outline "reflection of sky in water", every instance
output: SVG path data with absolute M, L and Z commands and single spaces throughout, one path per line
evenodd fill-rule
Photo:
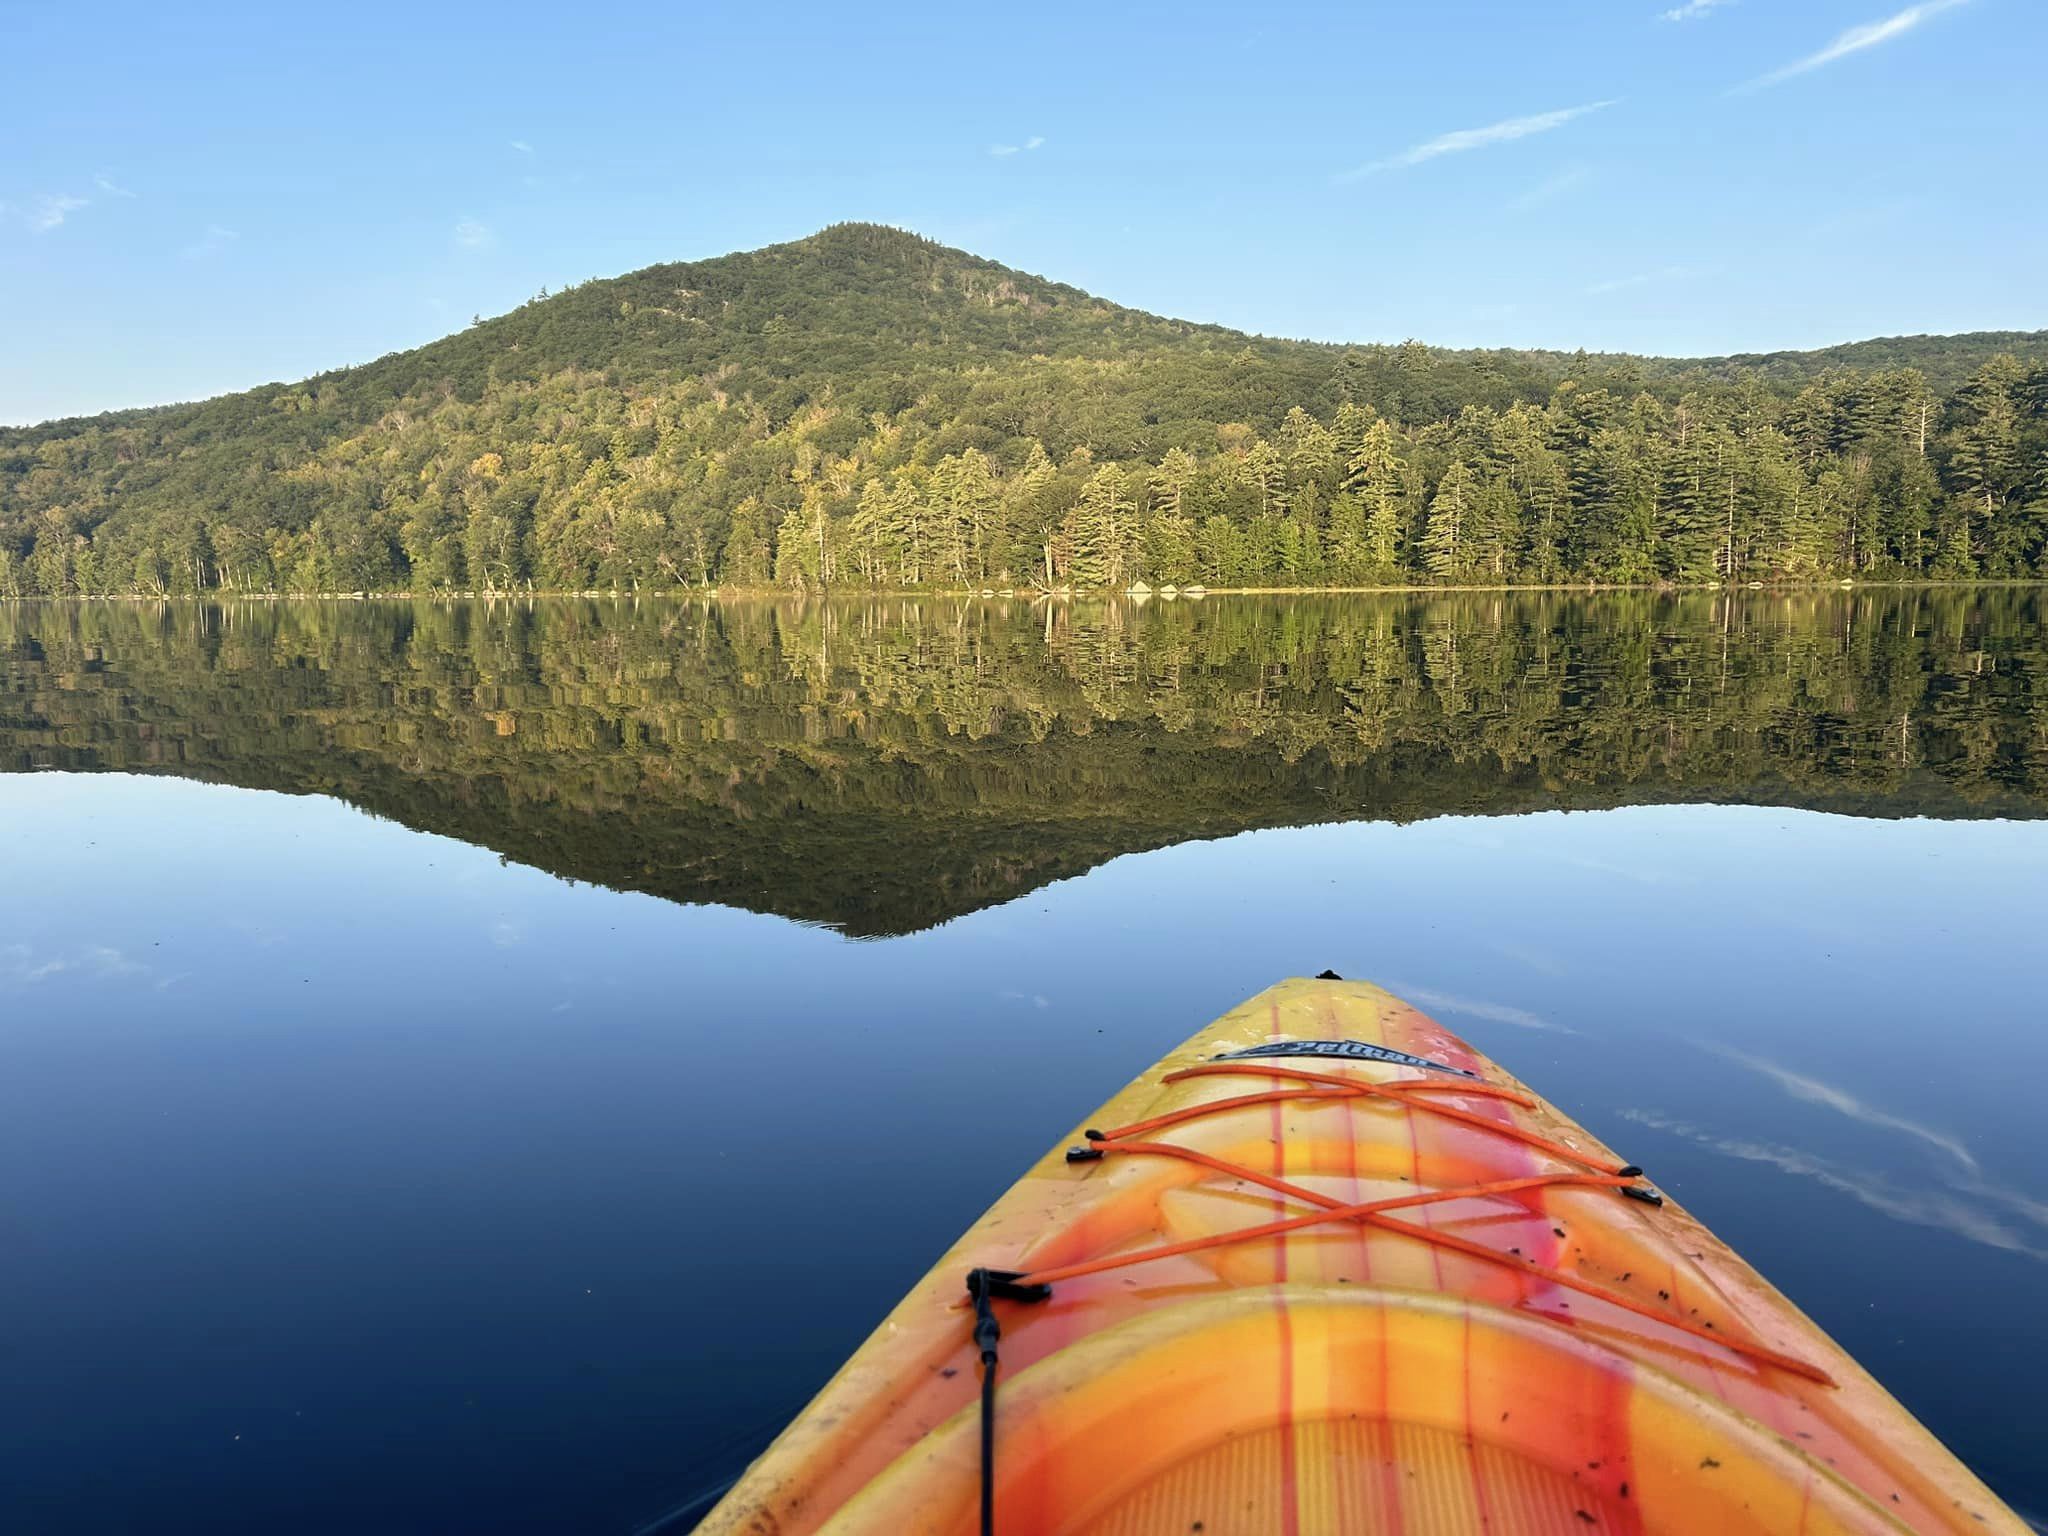
M 1650 1169 L 2019 1503 L 2048 1504 L 2023 1405 L 2048 1361 L 2048 1340 L 2006 1321 L 2037 1290 L 2048 1239 L 2048 1149 L 2031 1089 L 2048 1065 L 2037 997 L 2048 824 L 1888 822 L 1739 808 L 1678 808 L 1266 832 L 1135 856 L 920 935 L 863 943 L 771 918 L 583 888 L 326 803 L 143 778 L 0 777 L 0 1235 L 0 1299 L 17 1321 L 0 1421 L 14 1469 L 0 1484 L 0 1526 L 97 1530 L 204 1512 L 217 1530 L 629 1529 L 734 1468 L 1024 1163 L 1185 1034 L 1272 979 L 1327 967 L 1396 984 Z

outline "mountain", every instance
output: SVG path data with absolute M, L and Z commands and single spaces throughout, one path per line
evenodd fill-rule
M 1294 342 L 1157 317 L 891 229 L 854 223 L 781 246 L 589 282 L 407 353 L 207 401 L 0 430 L 0 593 L 631 588 L 708 584 L 931 585 L 1446 581 L 2019 574 L 2041 560 L 2048 524 L 2048 332 L 1874 341 L 1820 351 L 1701 360 Z
M 1816 349 L 1750 353 L 1698 359 L 1651 359 L 1647 365 L 1655 376 L 1666 378 L 1698 377 L 1731 383 L 1752 374 L 1776 389 L 1796 389 L 1830 374 L 1851 369 L 1867 373 L 1903 369 L 1917 370 L 1936 394 L 1952 394 L 1995 357 L 2005 355 L 2038 363 L 2048 356 L 2048 331 L 2001 330 L 1942 335 L 1922 334 L 1874 338 Z

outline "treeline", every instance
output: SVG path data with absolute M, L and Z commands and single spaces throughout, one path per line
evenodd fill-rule
M 1543 405 L 1468 406 L 1450 420 L 1404 429 L 1361 402 L 1341 403 L 1326 422 L 1295 406 L 1271 435 L 1226 422 L 1203 449 L 1170 448 L 1155 461 L 1103 462 L 1081 446 L 1057 460 L 1034 438 L 940 452 L 960 424 L 897 418 L 860 426 L 823 404 L 776 428 L 743 406 L 694 389 L 635 399 L 571 376 L 393 423 L 279 476 L 276 496 L 311 510 L 296 528 L 226 517 L 33 536 L 0 546 L 0 595 L 664 589 L 700 585 L 897 588 L 1362 585 L 1401 583 L 1796 581 L 1833 577 L 2012 578 L 2048 574 L 2048 373 L 1998 357 L 1942 400 L 1912 371 L 1830 377 L 1780 401 L 1759 388 L 1666 401 L 1565 383 Z
M 1440 594 L 1380 598 L 1039 605 L 926 598 L 720 603 L 552 599 L 462 603 L 13 604 L 0 609 L 0 770 L 144 771 L 343 798 L 379 813 L 573 877 L 686 901 L 717 901 L 878 934 L 923 926 L 1141 849 L 1271 825 L 1700 800 L 1805 805 L 1861 814 L 2038 816 L 2048 812 L 2048 653 L 2037 591 L 1978 588 L 1770 594 Z
M 196 405 L 0 433 L 0 595 L 583 591 L 780 586 L 794 590 L 1746 581 L 2048 576 L 2048 366 L 1997 353 L 1942 389 L 1916 368 L 1831 369 L 1804 381 L 1787 358 L 1686 369 L 1656 360 L 1278 343 L 1146 316 L 892 232 L 854 226 L 787 247 L 582 286 L 423 349 L 354 370 Z M 1892 346 L 1950 368 L 1960 354 L 1935 338 Z

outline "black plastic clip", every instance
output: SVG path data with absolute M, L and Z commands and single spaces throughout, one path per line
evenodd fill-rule
M 1328 981 L 1342 980 L 1343 978 L 1332 969 L 1326 969 L 1319 974 L 1313 979 Z
M 1044 1284 L 1021 1285 L 1017 1283 L 1023 1278 L 1023 1272 L 978 1268 L 967 1273 L 966 1289 L 979 1308 L 986 1299 L 1001 1299 L 1023 1302 L 1036 1302 L 1049 1299 L 1052 1294 L 1052 1286 Z
M 1065 1158 L 1069 1165 L 1100 1160 L 1104 1157 L 1103 1151 L 1096 1147 L 1071 1146 L 1066 1150 Z
M 1620 1194 L 1649 1205 L 1660 1207 L 1665 1203 L 1664 1198 L 1654 1190 L 1642 1185 L 1629 1185 L 1620 1187 Z

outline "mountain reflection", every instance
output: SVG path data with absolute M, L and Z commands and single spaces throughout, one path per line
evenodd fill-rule
M 147 771 L 292 793 L 320 793 L 572 878 L 688 902 L 721 902 L 879 936 L 922 928 L 1137 850 L 1272 825 L 1690 801 L 1768 803 L 1883 816 L 2040 816 L 2048 799 L 2048 706 L 2038 594 L 2022 588 L 1665 595 L 1469 594 L 1081 605 L 885 599 L 803 604 L 562 599 L 462 603 L 0 604 L 0 770 Z

